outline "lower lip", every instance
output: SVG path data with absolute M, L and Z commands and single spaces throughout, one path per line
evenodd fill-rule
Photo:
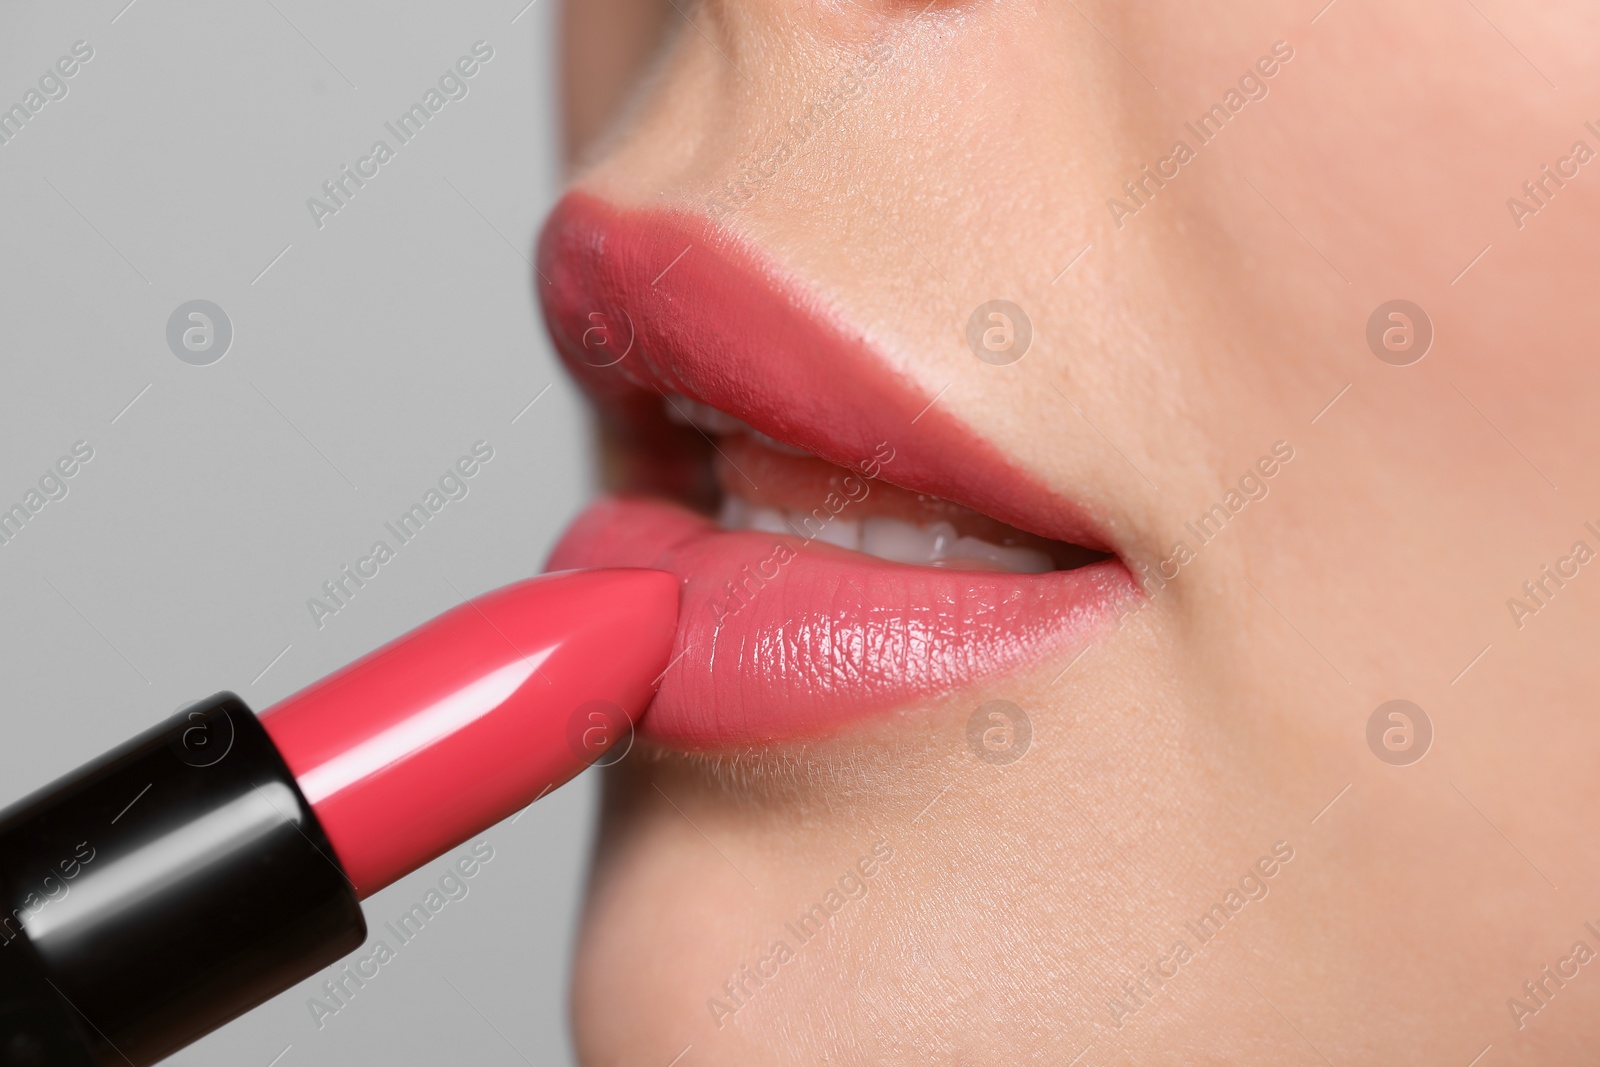
M 231 693 L 200 702 L 0 814 L 0 1050 L 33 1049 L 51 1064 L 153 1064 L 359 946 L 366 934 L 358 901 L 562 784 L 628 732 L 666 664 L 678 615 L 678 580 L 668 573 L 635 570 L 549 575 L 507 587 L 461 605 L 274 707 L 258 719 Z
M 640 728 L 641 735 L 668 746 L 697 750 L 779 743 L 825 736 L 853 723 L 1011 671 L 1048 656 L 1074 655 L 1139 591 L 1127 569 L 1115 558 L 1077 569 L 1033 575 L 961 571 L 896 564 L 796 537 L 726 530 L 674 504 L 637 499 L 612 499 L 597 503 L 575 521 L 553 553 L 550 567 L 650 567 L 677 573 L 683 582 L 682 609 L 672 663 Z

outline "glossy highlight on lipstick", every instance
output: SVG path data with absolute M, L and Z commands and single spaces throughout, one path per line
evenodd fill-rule
M 599 715 L 639 717 L 653 693 L 654 677 L 666 663 L 677 621 L 678 581 L 659 571 L 617 570 L 551 575 L 514 584 L 464 603 L 263 712 L 262 721 L 321 823 L 358 895 L 363 898 L 567 781 L 594 756 L 568 743 L 573 714 L 591 704 Z

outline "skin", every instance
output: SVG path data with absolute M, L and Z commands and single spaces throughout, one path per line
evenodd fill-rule
M 864 327 L 895 366 L 973 428 L 1097 516 L 1130 566 L 1152 566 L 1280 440 L 1295 458 L 1138 613 L 1073 664 L 1044 659 L 1023 671 L 815 745 L 713 757 L 639 750 L 612 771 L 578 957 L 572 1012 L 582 1062 L 731 1064 L 1122 1064 L 1444 1063 L 1585 1063 L 1600 1046 L 1600 959 L 1536 1002 L 1523 988 L 1583 943 L 1600 953 L 1600 851 L 1593 843 L 1600 562 L 1586 565 L 1520 626 L 1507 603 L 1580 540 L 1600 551 L 1595 390 L 1597 159 L 1518 226 L 1506 201 L 1592 133 L 1600 71 L 1588 58 L 1600 10 L 1569 0 L 1526 9 L 1502 3 L 1188 4 L 739 0 L 681 3 L 663 19 L 655 2 L 616 15 L 665 30 L 651 49 L 629 28 L 608 64 L 567 70 L 579 186 L 620 203 L 706 210 L 707 196 L 763 158 L 855 57 L 888 47 L 890 57 L 723 220 Z M 1106 202 L 1157 159 L 1277 41 L 1295 50 L 1257 99 L 1120 228 Z M 973 308 L 999 296 L 1022 306 L 1036 333 L 1025 359 L 1001 368 L 975 360 L 962 335 Z M 1422 361 L 1401 368 L 1376 359 L 1364 336 L 1373 309 L 1399 296 L 1422 306 L 1437 334 Z M 976 705 L 998 697 L 1025 708 L 1034 734 L 1023 758 L 1002 767 L 974 758 L 965 727 Z M 1392 766 L 1368 746 L 1368 718 L 1397 697 L 1420 705 L 1434 731 L 1424 759 Z M 892 851 L 819 937 L 802 946 L 785 928 L 878 844 Z M 1205 946 L 1186 929 L 1280 841 L 1294 853 Z M 795 955 L 729 1015 L 723 983 L 782 938 Z M 1148 1002 L 1121 988 L 1181 939 L 1196 954 Z

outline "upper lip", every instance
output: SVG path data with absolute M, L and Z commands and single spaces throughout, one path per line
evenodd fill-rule
M 1089 511 L 1047 486 L 941 407 L 938 396 L 897 371 L 850 324 L 767 260 L 700 217 L 661 210 L 623 211 L 584 193 L 568 193 L 546 224 L 539 246 L 542 302 L 558 352 L 597 404 L 610 442 L 612 486 L 644 493 L 665 493 L 708 511 L 717 493 L 704 459 L 718 443 L 666 418 L 664 408 L 682 396 L 734 417 L 761 434 L 845 468 L 959 505 L 1039 537 L 1104 551 L 1110 543 Z M 693 748 L 769 743 L 829 733 L 864 715 L 951 693 L 1052 652 L 1075 654 L 1137 587 L 1119 558 L 1041 574 L 983 573 L 899 564 L 818 544 L 791 522 L 796 535 L 720 530 L 707 520 L 664 504 L 615 501 L 596 506 L 575 522 L 551 556 L 551 567 L 642 566 L 678 573 L 684 591 L 675 654 L 641 728 L 647 738 Z M 825 525 L 846 505 L 813 511 Z
M 700 216 L 668 212 L 637 213 L 625 223 L 622 211 L 585 193 L 571 193 L 556 208 L 542 234 L 538 253 L 544 311 L 559 354 L 621 435 L 636 438 L 660 421 L 661 394 L 682 394 L 727 413 L 777 441 L 805 450 L 841 466 L 855 468 L 883 442 L 891 443 L 897 456 L 888 482 L 953 501 L 1039 536 L 1105 551 L 1112 546 L 1095 515 L 1024 470 L 938 405 L 938 391 L 925 391 L 878 356 L 866 339 L 804 287 L 782 284 L 773 267 Z M 706 301 L 722 301 L 728 313 L 705 313 Z

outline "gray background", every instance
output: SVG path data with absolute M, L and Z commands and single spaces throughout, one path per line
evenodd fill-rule
M 1 803 L 7 803 L 203 695 L 230 688 L 259 710 L 467 596 L 536 572 L 559 529 L 581 503 L 591 477 L 579 401 L 554 364 L 537 317 L 527 256 L 560 179 L 555 136 L 553 0 L 466 3 L 149 0 L 7 5 L 0 16 L 0 107 L 14 104 L 79 39 L 96 54 L 0 153 L 0 507 L 10 507 L 79 439 L 92 444 L 95 456 L 0 554 Z M 323 977 L 291 990 L 168 1062 L 176 1064 L 561 1063 L 571 1060 L 565 1023 L 566 971 L 594 802 L 591 774 L 485 834 L 496 853 L 469 888 L 319 1031 L 306 1004 Z M 320 631 L 305 603 L 481 438 L 496 458 Z M 495 58 L 319 232 L 305 202 L 385 132 L 478 39 L 493 45 Z M 222 306 L 234 325 L 232 349 L 212 366 L 187 366 L 166 347 L 166 320 L 177 305 L 201 297 Z M 446 856 L 366 903 L 373 931 L 420 899 L 449 862 Z

